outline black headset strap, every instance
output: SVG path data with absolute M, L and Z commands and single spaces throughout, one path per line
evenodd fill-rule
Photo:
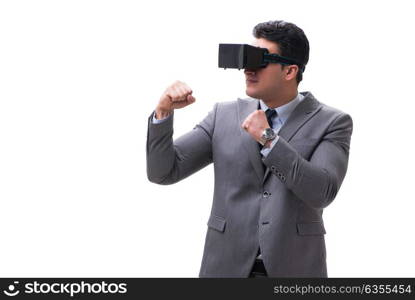
M 295 60 L 290 58 L 284 57 L 277 54 L 269 53 L 264 53 L 264 62 L 271 63 L 278 63 L 286 65 L 297 65 L 303 72 L 305 68 L 305 66 L 304 66 Z

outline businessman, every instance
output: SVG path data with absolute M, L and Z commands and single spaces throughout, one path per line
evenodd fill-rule
M 199 277 L 327 277 L 325 235 L 325 229 L 322 217 L 323 211 L 334 199 L 346 174 L 352 130 L 352 119 L 348 114 L 319 102 L 311 92 L 297 92 L 309 57 L 309 43 L 302 29 L 291 23 L 282 21 L 270 21 L 255 25 L 253 46 L 265 48 L 270 52 L 294 60 L 297 64 L 271 63 L 261 69 L 244 69 L 247 98 L 215 104 L 212 111 L 194 129 L 172 141 L 174 111 L 196 102 L 192 89 L 183 82 L 177 81 L 166 89 L 148 120 L 147 153 L 147 173 L 149 181 L 164 185 L 176 183 L 213 162 L 214 168 L 214 191 Z

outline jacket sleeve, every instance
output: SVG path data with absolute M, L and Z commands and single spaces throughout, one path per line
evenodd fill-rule
M 271 172 L 289 188 L 294 194 L 311 207 L 318 208 L 323 208 L 330 204 L 334 199 L 339 189 L 347 171 L 350 142 L 353 127 L 353 123 L 350 116 L 342 113 L 331 124 L 320 142 L 315 149 L 309 161 L 305 159 L 286 141 L 281 137 L 268 155 L 263 160 L 264 164 L 270 168 Z
M 146 152 L 147 166 L 147 177 L 152 182 L 165 185 L 176 183 L 206 166 L 212 162 L 212 139 L 214 128 L 217 104 L 215 104 L 214 109 L 206 116 L 204 120 L 194 127 L 194 129 L 173 141 L 173 124 L 174 114 L 170 115 L 164 122 L 155 125 L 152 121 L 153 113 L 148 120 L 148 127 Z

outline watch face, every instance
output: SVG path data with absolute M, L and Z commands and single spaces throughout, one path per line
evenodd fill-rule
M 264 136 L 267 140 L 270 139 L 274 138 L 275 134 L 275 133 L 272 128 L 267 128 L 266 127 Z

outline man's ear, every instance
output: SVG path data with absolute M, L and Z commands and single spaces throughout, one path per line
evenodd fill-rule
M 286 66 L 286 80 L 290 80 L 295 79 L 299 70 L 299 69 L 297 65 L 288 65 L 290 66 Z

